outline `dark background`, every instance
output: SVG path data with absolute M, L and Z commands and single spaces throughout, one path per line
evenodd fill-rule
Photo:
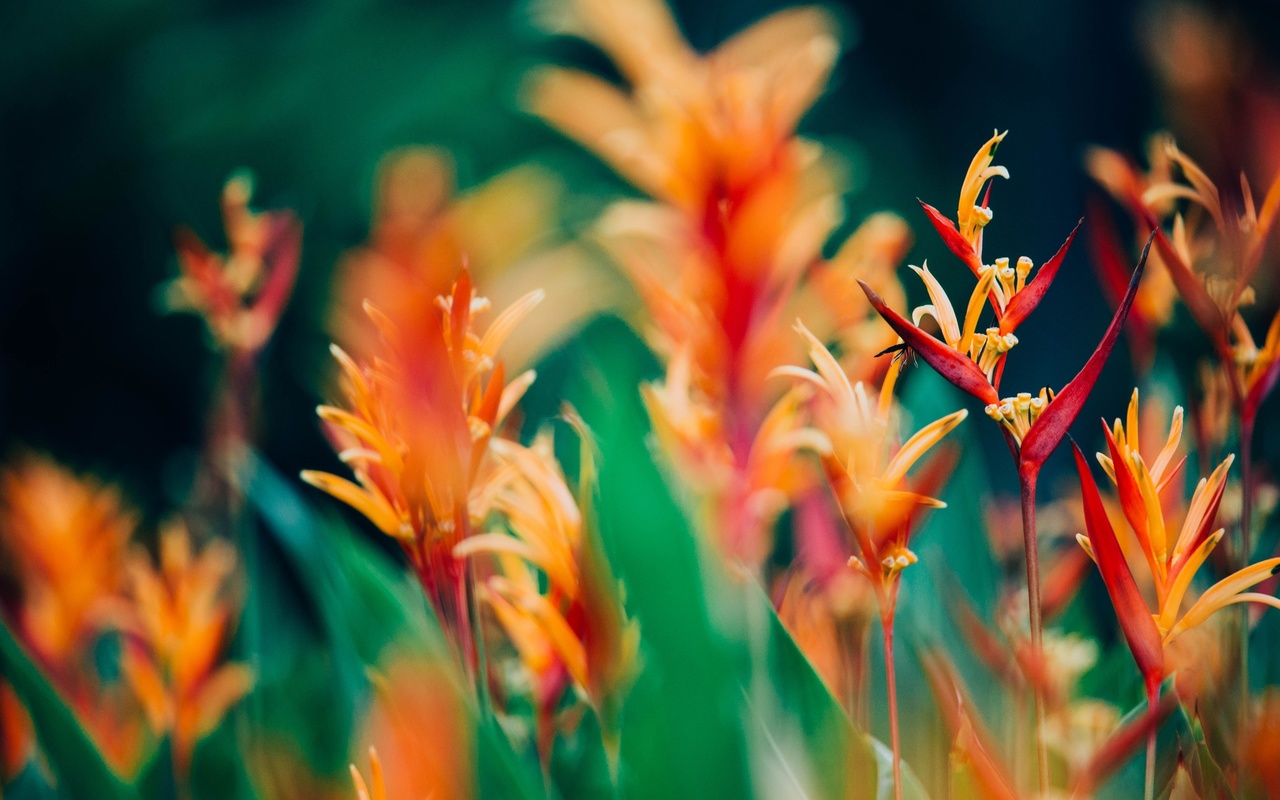
M 441 144 L 456 153 L 463 187 L 529 159 L 573 175 L 573 189 L 587 197 L 570 206 L 567 233 L 599 211 L 598 195 L 623 187 L 590 157 L 516 108 L 515 89 L 525 68 L 544 61 L 582 63 L 607 72 L 606 61 L 581 43 L 540 35 L 508 0 L 446 4 L 367 1 L 170 3 L 138 0 L 76 4 L 5 3 L 0 20 L 0 456 L 30 446 L 120 481 L 150 515 L 179 504 L 193 471 L 217 364 L 197 318 L 160 313 L 155 288 L 175 273 L 170 231 L 184 222 L 221 247 L 218 190 L 232 170 L 248 166 L 258 177 L 257 207 L 293 206 L 306 223 L 299 291 L 264 364 L 261 447 L 285 471 L 333 463 L 311 413 L 327 366 L 324 306 L 334 262 L 367 233 L 374 165 L 386 150 L 409 143 Z M 1136 34 L 1147 8 L 1115 0 L 1039 3 L 1000 0 L 984 3 L 843 3 L 847 48 L 827 93 L 801 129 L 849 153 L 854 167 L 849 220 L 883 208 L 904 214 L 920 238 L 909 260 L 946 257 L 913 202 L 917 195 L 948 211 L 972 152 L 996 127 L 1012 131 L 999 156 L 1014 178 L 995 186 L 997 250 L 1043 261 L 1082 215 L 1089 184 L 1080 157 L 1091 142 L 1139 154 L 1145 135 L 1165 124 Z M 1087 358 L 1109 315 L 1082 247 L 1070 257 L 1050 300 L 1020 332 L 1023 342 L 1005 375 L 1007 387 L 1061 386 Z M 704 50 L 782 4 L 753 2 L 679 2 L 675 11 L 692 43 Z M 1280 31 L 1264 1 L 1227 6 L 1272 54 Z M 1121 409 L 1132 379 L 1114 363 L 1082 420 Z

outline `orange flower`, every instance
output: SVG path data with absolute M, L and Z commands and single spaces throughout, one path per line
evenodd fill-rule
M 1280 565 L 1280 557 L 1250 565 L 1216 583 L 1182 611 L 1194 576 L 1225 533 L 1213 527 L 1233 456 L 1228 456 L 1209 477 L 1199 480 L 1180 526 L 1167 524 L 1163 496 L 1183 463 L 1177 456 L 1183 417 L 1181 406 L 1175 409 L 1166 442 L 1158 453 L 1143 455 L 1139 450 L 1138 393 L 1135 389 L 1129 408 L 1127 424 L 1118 419 L 1106 432 L 1110 454 L 1097 454 L 1100 462 L 1116 486 L 1125 518 L 1137 539 L 1154 586 L 1154 612 L 1140 594 L 1102 506 L 1095 483 L 1077 450 L 1078 467 L 1084 494 L 1088 534 L 1076 538 L 1098 565 L 1131 647 L 1151 692 L 1164 676 L 1164 649 L 1182 633 L 1203 623 L 1214 612 L 1232 603 L 1253 602 L 1280 607 L 1280 599 L 1246 591 L 1271 576 Z
M 124 507 L 118 491 L 92 480 L 79 478 L 45 457 L 26 455 L 0 477 L 0 531 L 15 560 L 24 595 L 19 614 L 23 637 L 46 667 L 65 670 L 77 659 L 100 628 L 96 613 L 103 600 L 116 594 L 123 585 L 123 567 L 126 548 L 136 524 L 136 515 Z
M 819 389 L 812 401 L 814 426 L 804 444 L 818 452 L 825 473 L 862 555 L 851 559 L 849 564 L 870 577 L 890 619 L 899 573 L 918 559 L 907 547 L 917 512 L 922 508 L 943 508 L 945 504 L 923 492 L 934 490 L 931 482 L 908 484 L 907 472 L 969 414 L 964 408 L 930 423 L 902 443 L 898 432 L 900 413 L 892 394 L 902 362 L 894 360 L 875 400 L 862 383 L 852 384 L 828 349 L 797 321 L 797 331 L 806 339 L 816 371 L 793 367 L 778 368 L 775 374 L 798 378 Z
M 242 353 L 252 353 L 260 350 L 274 331 L 293 289 L 300 258 L 301 228 L 293 214 L 287 211 L 253 212 L 247 207 L 253 191 L 252 180 L 244 173 L 228 180 L 222 195 L 223 218 L 230 251 L 226 256 L 211 252 L 195 234 L 184 227 L 175 233 L 181 275 L 168 286 L 167 299 L 171 309 L 192 311 L 202 315 L 218 347 Z
M 357 483 L 325 472 L 303 471 L 302 479 L 353 507 L 401 544 L 445 627 L 466 636 L 465 577 L 451 550 L 488 516 L 501 476 L 489 454 L 498 429 L 535 377 L 529 370 L 508 383 L 497 352 L 520 321 L 544 297 L 541 291 L 531 292 L 498 316 L 481 335 L 473 327 L 475 318 L 488 309 L 488 300 L 473 293 L 468 272 L 462 272 L 449 295 L 436 298 L 434 311 L 425 311 L 418 300 L 404 301 L 394 320 L 369 306 L 368 312 L 383 333 L 383 356 L 359 364 L 335 345 L 331 349 L 341 368 L 347 408 L 321 405 L 318 409 L 342 461 L 352 467 Z
M 45 457 L 26 454 L 0 478 L 0 532 L 13 561 L 22 596 L 17 611 L 20 634 L 53 683 L 60 690 L 114 768 L 128 775 L 138 764 L 146 737 L 139 711 L 125 687 L 100 675 L 94 647 L 107 625 L 109 609 L 125 586 L 125 551 L 136 524 L 136 515 L 124 506 L 117 489 L 73 474 Z M 19 732 L 16 699 L 3 702 L 5 722 Z M 17 752 L 29 750 L 31 742 L 5 742 Z
M 431 798 L 435 800 L 461 800 L 476 797 L 474 721 L 449 663 L 425 654 L 394 651 L 369 672 L 372 688 L 370 708 L 360 737 L 363 751 L 369 754 L 368 782 L 353 763 L 350 769 L 358 800 L 389 800 L 393 798 Z
M 245 665 L 218 663 L 230 635 L 237 611 L 228 595 L 227 583 L 237 564 L 232 546 L 216 539 L 194 555 L 186 527 L 177 521 L 161 532 L 159 569 L 154 568 L 151 557 L 139 547 L 131 556 L 128 563 L 129 603 L 122 611 L 120 620 L 126 636 L 122 659 L 122 671 L 141 703 L 153 731 L 170 736 L 176 770 L 183 775 L 189 767 L 192 750 L 196 742 L 215 728 L 230 707 L 248 693 L 254 683 L 251 671 Z
M 555 719 L 567 681 L 571 681 L 588 700 L 599 717 L 611 758 L 616 759 L 616 714 L 618 703 L 635 674 L 639 634 L 635 623 L 627 620 L 620 594 L 590 523 L 587 500 L 594 478 L 594 456 L 586 425 L 571 411 L 567 418 L 582 439 L 581 483 L 576 501 L 555 459 L 550 433 L 541 433 L 530 448 L 508 441 L 495 441 L 494 450 L 506 477 L 494 496 L 494 506 L 510 531 L 475 535 L 455 546 L 454 554 L 461 558 L 486 553 L 495 557 L 498 571 L 486 580 L 480 593 L 501 623 L 531 679 L 538 723 L 538 748 L 544 764 L 548 764 L 556 730 Z
M 839 49 L 833 21 L 814 7 L 777 12 L 702 56 L 682 39 L 667 7 L 658 0 L 625 3 L 572 0 L 557 25 L 599 46 L 617 65 L 629 85 L 623 89 L 594 76 L 561 68 L 542 69 L 531 78 L 526 101 L 533 112 L 588 148 L 657 202 L 623 201 L 609 208 L 596 226 L 595 237 L 636 286 L 649 314 L 645 330 L 652 346 L 666 361 L 666 379 L 645 388 L 646 406 L 664 450 L 703 524 L 730 562 L 757 572 L 772 549 L 772 529 L 779 515 L 813 479 L 798 462 L 763 464 L 778 429 L 792 423 L 781 410 L 766 424 L 777 393 L 765 380 L 770 370 L 801 357 L 784 321 L 798 314 L 843 329 L 840 336 L 850 368 L 859 375 L 874 371 L 871 355 L 893 341 L 885 331 L 864 325 L 870 310 L 862 296 L 847 304 L 849 287 L 860 277 L 896 296 L 901 290 L 884 260 L 899 258 L 909 237 L 904 224 L 886 215 L 874 217 L 825 265 L 820 250 L 842 219 L 836 170 L 818 146 L 795 135 L 796 123 L 821 92 Z

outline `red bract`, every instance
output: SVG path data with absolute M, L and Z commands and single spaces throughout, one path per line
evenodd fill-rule
M 1083 454 L 1073 441 L 1072 445 L 1083 496 L 1087 535 L 1105 585 L 1117 614 L 1122 631 L 1142 675 L 1149 697 L 1154 699 L 1163 676 L 1163 648 L 1160 633 L 1130 571 L 1102 502 L 1098 488 Z
M 1041 266 L 1033 281 L 1029 282 L 1023 290 L 1014 295 L 1006 307 L 1003 315 L 999 317 L 1001 333 L 1009 333 L 1014 331 L 1038 305 L 1050 287 L 1083 221 L 1082 218 L 1055 254 Z
M 890 308 L 880 296 L 867 284 L 859 278 L 859 283 L 872 306 L 914 352 L 952 384 L 988 404 L 998 402 L 998 396 L 994 388 L 974 362 L 907 320 Z
M 1123 326 L 1131 307 L 1147 262 L 1151 243 L 1149 238 L 1133 275 L 1127 291 L 1100 343 L 1079 373 L 1060 391 L 1031 427 L 1023 440 L 1020 451 L 1021 469 L 1033 468 L 1037 470 L 1058 445 L 1079 413 L 1086 399 L 1091 392 Z
M 982 266 L 981 260 L 977 253 L 967 240 L 961 235 L 952 221 L 934 207 L 917 198 L 917 201 L 949 250 L 958 258 L 969 267 L 976 277 Z

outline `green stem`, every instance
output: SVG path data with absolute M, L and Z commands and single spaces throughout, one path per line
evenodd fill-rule
M 1038 541 L 1036 533 L 1035 506 L 1035 495 L 1038 470 L 1020 465 L 1020 493 L 1026 562 L 1030 635 L 1033 655 L 1038 659 L 1042 653 L 1042 628 L 1038 558 Z M 1049 788 L 1049 769 L 1048 756 L 1043 734 L 1043 725 L 1045 713 L 1045 699 L 1041 688 L 1037 682 L 1032 684 L 1035 712 L 1035 734 L 1038 768 L 1038 779 L 1041 796 L 1045 796 Z

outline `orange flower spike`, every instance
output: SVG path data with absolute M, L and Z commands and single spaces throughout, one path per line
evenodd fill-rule
M 176 523 L 161 534 L 159 571 L 144 552 L 134 552 L 128 571 L 131 603 L 122 621 L 127 635 L 121 668 L 157 733 L 166 732 L 171 737 L 176 768 L 185 774 L 195 743 L 215 728 L 227 711 L 253 687 L 253 673 L 242 664 L 218 664 L 218 656 L 226 645 L 233 613 L 225 585 L 235 570 L 235 554 L 225 542 L 215 541 L 193 556 L 186 527 Z
M 881 390 L 881 397 L 874 403 L 862 383 L 853 384 L 826 347 L 798 321 L 796 328 L 809 345 L 809 353 L 817 371 L 794 367 L 777 368 L 773 374 L 802 380 L 816 387 L 814 435 L 807 438 L 807 446 L 819 454 L 829 481 L 862 552 L 864 566 L 876 577 L 875 564 L 884 567 L 884 579 L 891 579 L 916 559 L 906 548 L 906 534 L 899 535 L 916 506 L 943 507 L 940 501 L 917 493 L 902 485 L 910 468 L 968 416 L 963 409 L 932 422 L 895 448 L 897 432 L 891 423 L 896 414 L 891 395 L 898 364 L 892 365 Z
M 960 192 L 957 210 L 957 230 L 981 258 L 981 231 L 994 218 L 991 209 L 978 203 L 978 196 L 986 182 L 995 177 L 1010 178 L 1006 168 L 993 165 L 996 150 L 1007 134 L 997 132 L 979 150 L 971 161 Z

